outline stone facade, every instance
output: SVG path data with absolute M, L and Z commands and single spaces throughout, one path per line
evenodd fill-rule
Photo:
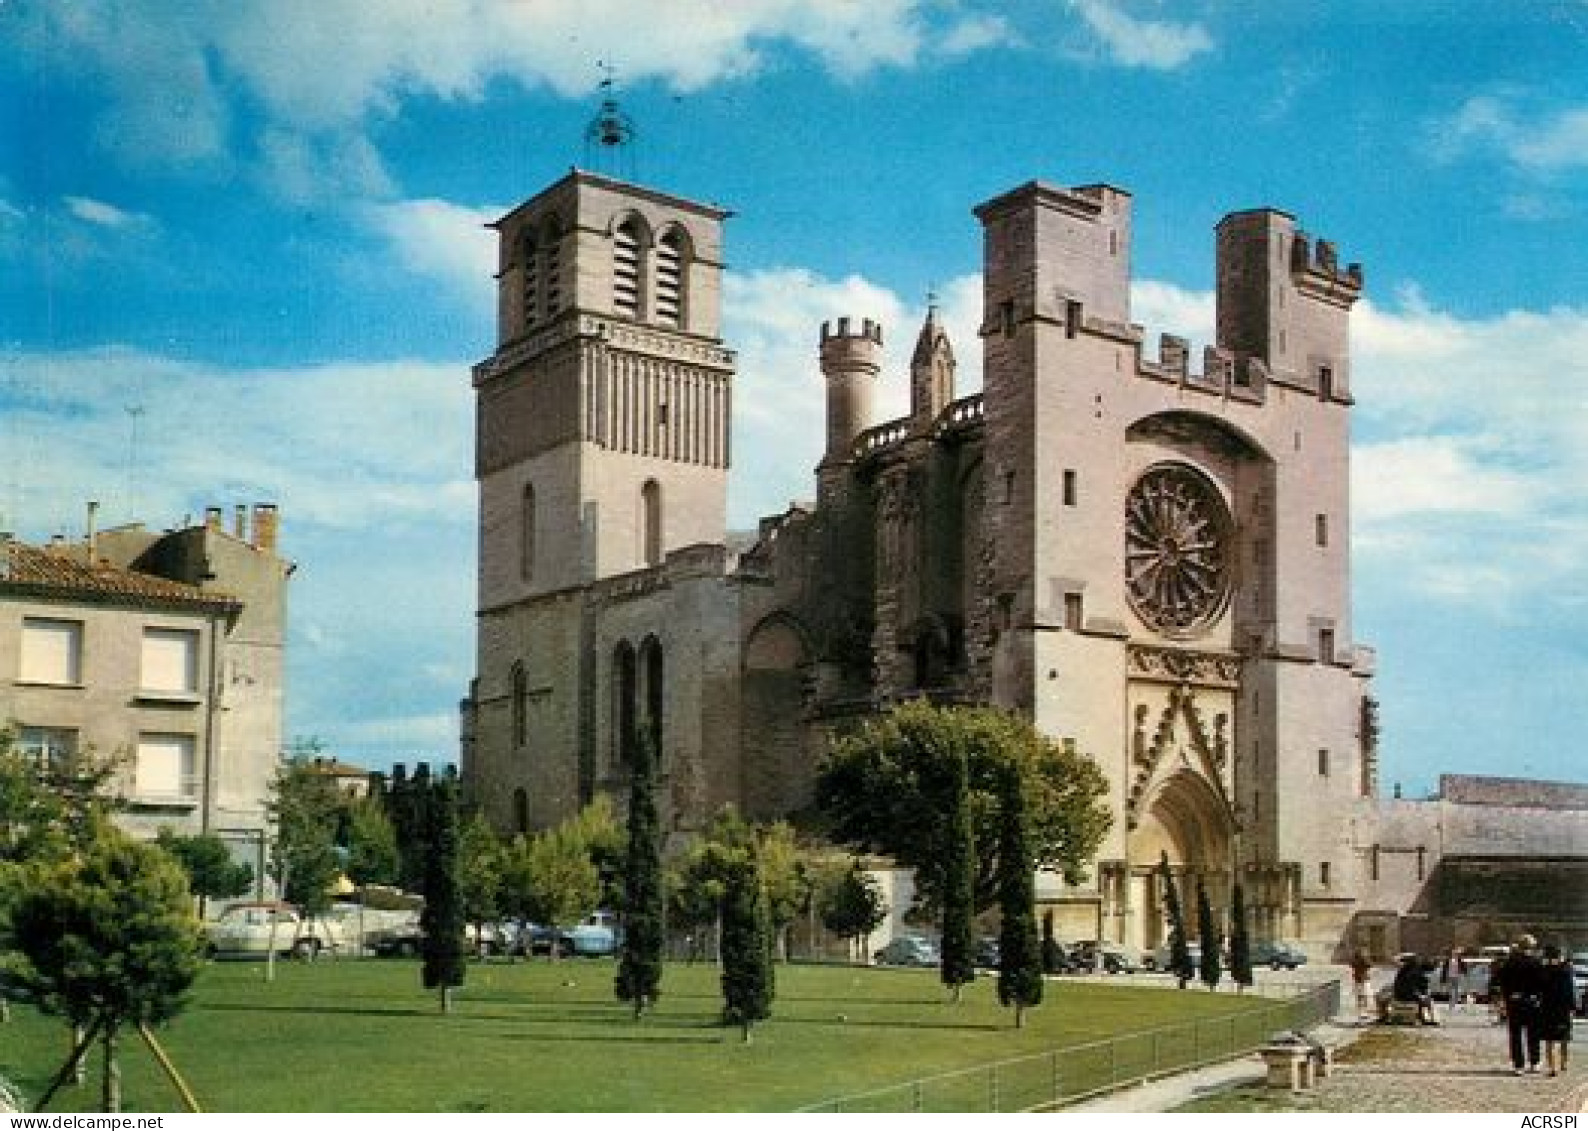
M 184 833 L 217 833 L 262 875 L 266 798 L 279 761 L 282 740 L 286 582 L 293 566 L 278 553 L 279 516 L 274 505 L 238 508 L 230 530 L 220 509 L 210 510 L 204 523 L 156 535 L 137 525 L 90 533 L 83 541 L 34 546 L 8 540 L 0 549 L 0 709 L 22 748 L 43 755 L 67 749 L 88 750 L 121 760 L 117 788 L 128 804 L 120 819 L 135 835 L 152 838 L 162 826 Z
M 756 817 L 777 817 L 809 803 L 815 768 L 834 729 L 907 697 L 1003 705 L 1093 756 L 1108 777 L 1115 822 L 1085 888 L 1042 887 L 1063 935 L 1149 948 L 1160 942 L 1162 896 L 1152 870 L 1165 853 L 1184 885 L 1201 878 L 1219 905 L 1239 878 L 1259 937 L 1302 938 L 1321 957 L 1350 941 L 1366 880 L 1356 833 L 1377 815 L 1373 653 L 1352 633 L 1349 554 L 1350 314 L 1363 274 L 1278 210 L 1235 213 L 1217 227 L 1218 340 L 1194 366 L 1184 339 L 1163 334 L 1152 357 L 1129 309 L 1132 197 L 1115 187 L 1026 184 L 974 209 L 984 233 L 983 392 L 957 396 L 954 345 L 930 312 L 910 358 L 911 412 L 897 421 L 871 420 L 872 392 L 885 366 L 884 327 L 844 317 L 821 327 L 815 358 L 827 385 L 826 441 L 813 503 L 766 519 L 743 546 L 725 535 L 726 440 L 735 358 L 717 335 L 723 211 L 576 171 L 502 219 L 498 351 L 477 367 L 481 543 L 478 676 L 463 706 L 463 779 L 502 827 L 544 827 L 621 780 L 628 743 L 658 740 L 669 822 L 686 832 L 727 802 Z

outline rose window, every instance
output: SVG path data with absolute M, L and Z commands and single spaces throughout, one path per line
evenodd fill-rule
M 1227 508 L 1214 485 L 1200 473 L 1182 465 L 1158 465 L 1143 475 L 1131 492 L 1126 505 L 1125 578 L 1129 603 L 1145 623 L 1169 636 L 1192 636 L 1223 612 L 1230 590 L 1229 549 L 1231 524 Z

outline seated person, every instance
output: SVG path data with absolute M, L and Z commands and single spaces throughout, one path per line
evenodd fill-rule
M 1392 985 L 1391 996 L 1393 1001 L 1418 1004 L 1418 1020 L 1424 1025 L 1435 1025 L 1429 986 L 1428 972 L 1419 958 L 1414 955 L 1408 955 L 1403 958 Z

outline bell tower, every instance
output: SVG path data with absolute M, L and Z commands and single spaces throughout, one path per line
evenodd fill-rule
M 577 169 L 496 222 L 499 242 L 497 350 L 474 369 L 481 527 L 479 596 L 482 610 L 660 563 L 669 551 L 700 542 L 721 542 L 724 534 L 733 356 L 719 339 L 722 224 L 729 212 Z

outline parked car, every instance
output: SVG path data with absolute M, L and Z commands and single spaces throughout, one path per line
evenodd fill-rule
M 984 969 L 996 969 L 1000 966 L 1001 954 L 999 940 L 995 937 L 984 937 L 978 940 L 974 953 L 973 960 L 975 966 Z
M 1573 952 L 1569 957 L 1574 981 L 1574 998 L 1576 1002 L 1576 1011 L 1579 1016 L 1588 1017 L 1588 951 Z
M 414 957 L 421 953 L 424 936 L 416 920 L 411 923 L 385 928 L 366 935 L 366 948 L 377 957 Z
M 877 965 L 923 967 L 933 967 L 940 964 L 941 956 L 937 943 L 921 936 L 905 935 L 896 937 L 875 953 L 874 960 Z
M 313 959 L 322 952 L 348 949 L 353 940 L 346 934 L 340 917 L 320 917 L 305 919 L 294 905 L 277 902 L 251 902 L 234 904 L 226 908 L 217 919 L 205 926 L 206 950 L 212 957 L 264 957 L 274 948 L 275 953 Z
M 1100 943 L 1095 940 L 1084 940 L 1074 944 L 1070 950 L 1070 963 L 1079 973 L 1099 971 L 1110 974 L 1131 973 L 1138 969 L 1138 964 L 1123 947 L 1109 943 Z
M 1252 967 L 1266 966 L 1274 970 L 1286 969 L 1293 970 L 1306 963 L 1306 954 L 1296 943 L 1284 941 L 1261 941 L 1253 945 L 1250 951 L 1250 960 Z
M 573 941 L 565 931 L 558 927 L 528 923 L 521 925 L 517 940 L 517 953 L 523 956 L 544 956 L 569 957 L 575 953 Z
M 616 953 L 622 941 L 622 934 L 615 913 L 608 911 L 596 911 L 587 916 L 578 924 L 562 931 L 569 949 L 565 952 L 580 956 L 608 956 Z

